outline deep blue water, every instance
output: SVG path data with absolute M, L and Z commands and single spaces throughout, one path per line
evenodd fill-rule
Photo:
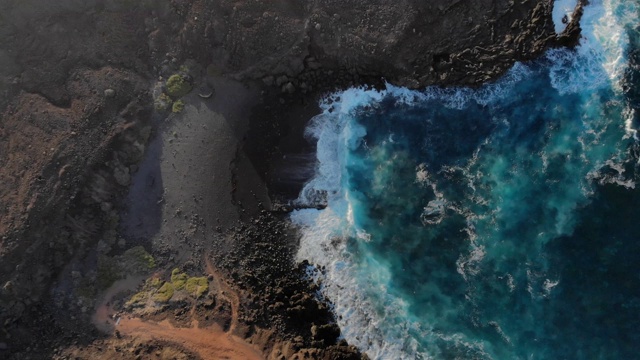
M 478 89 L 428 89 L 419 93 L 390 86 L 384 91 L 352 89 L 330 96 L 322 105 L 325 113 L 313 119 L 307 133 L 318 142 L 318 173 L 301 194 L 301 201 L 315 202 L 318 193 L 326 194 L 327 210 L 300 210 L 291 217 L 304 228 L 299 257 L 326 268 L 326 274 L 315 274 L 324 294 L 333 302 L 345 338 L 375 358 L 494 359 L 637 359 L 640 341 L 640 218 L 635 214 L 640 202 L 638 159 L 639 148 L 635 131 L 638 120 L 640 68 L 639 14 L 637 1 L 594 1 L 586 9 L 583 21 L 584 40 L 578 50 L 550 50 L 543 58 L 531 63 L 518 64 L 502 79 Z

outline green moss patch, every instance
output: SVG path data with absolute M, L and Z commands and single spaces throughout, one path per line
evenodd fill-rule
M 166 111 L 172 108 L 173 100 L 167 94 L 163 93 L 162 93 L 155 99 L 154 104 L 154 108 L 158 111 Z
M 184 101 L 180 100 L 178 100 L 174 102 L 172 106 L 172 112 L 175 113 L 179 113 L 183 111 L 185 106 L 185 105 Z
M 207 293 L 209 289 L 209 283 L 207 277 L 192 277 L 187 280 L 185 286 L 185 290 L 194 297 L 198 298 Z
M 153 296 L 153 300 L 157 301 L 162 303 L 167 302 L 173 297 L 175 291 L 174 287 L 171 283 L 165 282 L 158 290 Z
M 143 307 L 148 299 L 149 295 L 147 291 L 142 291 L 133 295 L 130 300 L 126 302 L 125 306 L 128 307 Z
M 185 273 L 181 273 L 177 268 L 172 271 L 171 277 L 171 281 L 173 285 L 176 290 L 180 290 L 184 288 L 187 280 L 189 276 Z
M 157 289 L 161 287 L 163 283 L 163 281 L 159 278 L 153 278 L 149 280 L 147 280 L 147 284 L 151 287 L 155 289 Z
M 178 74 L 173 74 L 175 75 L 170 76 L 165 85 L 167 94 L 173 98 L 177 99 L 188 94 L 192 90 L 192 86 L 187 79 L 183 76 Z
M 146 307 L 150 299 L 161 304 L 170 302 L 174 297 L 182 299 L 188 294 L 188 296 L 197 299 L 207 294 L 209 290 L 209 282 L 207 277 L 190 277 L 185 273 L 176 268 L 171 273 L 171 281 L 164 281 L 157 277 L 153 277 L 146 280 L 139 291 L 128 300 L 124 306 L 130 309 Z

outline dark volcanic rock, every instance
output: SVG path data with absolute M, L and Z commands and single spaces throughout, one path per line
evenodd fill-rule
M 500 75 L 516 61 L 529 59 L 539 54 L 548 46 L 555 43 L 556 36 L 551 18 L 552 2 L 546 1 L 481 0 L 472 2 L 443 0 L 394 2 L 381 0 L 373 1 L 350 0 L 346 1 L 325 0 L 310 2 L 287 0 L 279 2 L 261 1 L 240 4 L 222 0 L 216 6 L 200 0 L 182 4 L 181 11 L 187 19 L 182 33 L 184 56 L 213 60 L 216 66 L 237 77 L 260 79 L 273 75 L 311 78 L 308 84 L 319 86 L 322 79 L 312 79 L 319 75 L 332 77 L 333 73 L 318 73 L 319 69 L 345 69 L 345 79 L 353 80 L 354 75 L 383 77 L 392 83 L 415 88 L 435 84 L 477 84 Z M 281 86 L 287 81 L 276 81 L 276 86 Z
M 334 345 L 341 333 L 340 328 L 335 324 L 325 324 L 318 326 L 314 324 L 311 328 L 311 333 L 313 340 L 321 341 L 325 344 L 330 345 Z

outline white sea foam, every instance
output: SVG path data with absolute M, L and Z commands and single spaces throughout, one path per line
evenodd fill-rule
M 481 105 L 486 106 L 498 101 L 504 100 L 513 93 L 514 87 L 516 86 L 532 74 L 532 70 L 525 64 L 518 62 L 516 62 L 508 72 L 499 80 L 493 83 L 486 84 L 481 88 L 473 92 L 472 96 L 474 101 Z
M 561 282 L 559 280 L 555 280 L 545 279 L 543 284 L 543 288 L 545 293 L 545 296 L 548 297 L 553 289 L 554 288 Z
M 303 189 L 298 201 L 304 204 L 314 205 L 318 200 L 317 196 L 318 192 L 325 192 L 330 196 L 340 196 L 343 159 L 345 150 L 356 148 L 360 140 L 367 133 L 365 128 L 350 120 L 355 116 L 354 111 L 368 105 L 378 103 L 385 95 L 386 91 L 367 90 L 359 88 L 353 88 L 333 95 L 323 100 L 320 105 L 323 112 L 311 120 L 310 124 L 306 131 L 307 136 L 311 137 L 317 141 L 317 159 L 319 164 L 316 170 L 316 175 Z
M 322 211 L 310 209 L 295 211 L 290 218 L 300 226 L 303 235 L 297 257 L 299 261 L 306 260 L 325 268 L 321 290 L 333 303 L 343 335 L 349 342 L 364 350 L 374 359 L 411 359 L 417 357 L 417 341 L 408 335 L 409 331 L 422 331 L 407 322 L 394 332 L 383 331 L 384 319 L 403 319 L 407 317 L 406 304 L 400 299 L 388 294 L 387 288 L 390 276 L 388 268 L 382 264 L 368 267 L 371 271 L 365 277 L 350 258 L 346 248 L 345 238 L 350 237 L 367 242 L 371 236 L 362 229 L 358 229 L 354 223 L 354 207 L 352 195 L 342 189 L 342 170 L 346 160 L 346 150 L 359 146 L 362 137 L 366 134 L 365 129 L 354 121 L 355 111 L 374 105 L 395 89 L 381 91 L 358 89 L 350 89 L 327 98 L 321 104 L 323 114 L 313 119 L 306 133 L 318 141 L 317 154 L 320 164 L 315 178 L 305 186 L 300 201 L 305 202 L 315 201 L 309 194 L 326 191 L 328 207 Z M 410 103 L 421 95 L 398 89 L 399 101 Z M 385 303 L 384 314 L 379 314 L 372 302 L 371 292 L 379 295 L 376 301 Z
M 433 331 L 429 325 L 410 321 L 407 304 L 400 298 L 388 292 L 391 276 L 388 266 L 376 262 L 373 258 L 365 256 L 371 263 L 362 268 L 352 261 L 344 240 L 348 236 L 353 234 L 353 228 L 344 215 L 348 207 L 347 201 L 335 201 L 330 208 L 321 211 L 312 209 L 299 210 L 292 213 L 292 220 L 300 226 L 303 234 L 298 255 L 300 261 L 307 260 L 314 264 L 324 267 L 324 276 L 318 272 L 311 272 L 311 278 L 315 278 L 321 286 L 322 295 L 332 301 L 343 336 L 352 344 L 365 351 L 371 359 L 434 359 L 433 355 L 420 350 L 418 339 L 429 339 L 433 342 L 440 340 L 453 344 L 458 347 L 468 349 L 488 357 L 481 343 L 470 340 L 463 334 L 449 334 Z
M 599 166 L 586 174 L 585 179 L 592 182 L 595 182 L 601 185 L 608 184 L 615 184 L 630 189 L 635 189 L 637 183 L 632 179 L 627 178 L 626 174 L 625 165 L 624 163 L 619 163 L 619 156 L 614 156 L 613 158 L 608 160 L 603 164 L 605 166 Z M 604 173 L 603 170 L 611 170 L 615 171 L 615 174 L 608 173 Z
M 555 28 L 555 32 L 559 34 L 559 33 L 563 32 L 568 24 L 572 20 L 574 11 L 577 5 L 578 0 L 555 0 L 553 6 L 552 18 L 554 23 Z
M 472 242 L 472 248 L 467 256 L 460 255 L 462 256 L 456 261 L 457 271 L 466 281 L 472 276 L 476 275 L 480 270 L 480 265 L 486 254 L 484 246 L 478 245 Z
M 430 179 L 430 175 L 427 169 L 426 164 L 422 163 L 416 167 L 416 182 L 424 186 L 429 186 L 431 183 Z
M 412 90 L 387 84 L 386 89 L 379 94 L 383 97 L 391 96 L 395 99 L 396 103 L 411 106 L 418 104 L 424 104 L 430 101 L 437 101 L 448 108 L 453 109 L 461 110 L 467 107 L 472 103 L 476 103 L 485 106 L 504 99 L 511 93 L 516 85 L 532 73 L 531 69 L 525 64 L 517 62 L 500 80 L 485 85 L 479 89 L 475 90 L 459 87 L 444 88 L 436 87 L 430 87 L 422 91 Z
M 635 112 L 636 110 L 629 107 L 626 107 L 625 112 L 624 111 L 623 116 L 625 120 L 625 129 L 627 136 L 632 138 L 637 141 L 639 140 L 638 135 L 638 130 L 633 127 L 634 125 Z
M 604 86 L 611 86 L 616 90 L 621 91 L 620 82 L 627 66 L 627 60 L 624 54 L 629 42 L 629 40 L 624 27 L 637 22 L 637 5 L 630 1 L 608 0 L 593 0 L 586 6 L 581 20 L 582 36 L 580 43 L 576 50 L 560 49 L 549 50 L 546 55 L 551 64 L 550 76 L 553 86 L 562 94 L 584 92 L 591 89 L 595 90 Z
M 325 275 L 320 279 L 322 286 L 321 290 L 333 303 L 343 335 L 349 342 L 366 351 L 369 356 L 375 359 L 400 359 L 429 358 L 426 354 L 417 354 L 417 341 L 409 336 L 409 332 L 424 332 L 418 325 L 396 320 L 408 318 L 406 304 L 401 300 L 388 293 L 388 286 L 391 276 L 386 266 L 382 264 L 372 264 L 368 267 L 366 277 L 349 258 L 345 242 L 340 240 L 351 234 L 353 228 L 345 221 L 346 201 L 337 201 L 324 211 L 312 210 L 300 210 L 292 213 L 292 220 L 301 225 L 303 234 L 298 255 L 299 260 L 307 260 L 325 268 Z M 385 321 L 399 321 L 392 331 L 385 328 Z M 384 303 L 384 313 L 380 313 L 372 301 Z

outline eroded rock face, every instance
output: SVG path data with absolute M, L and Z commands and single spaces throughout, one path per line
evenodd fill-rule
M 144 146 L 134 146 L 146 142 L 149 135 L 149 118 L 147 93 L 147 82 L 134 73 L 106 67 L 99 70 L 79 70 L 74 72 L 64 86 L 72 96 L 68 107 L 57 107 L 41 95 L 23 92 L 13 99 L 3 114 L 0 126 L 0 153 L 4 155 L 0 160 L 0 202 L 4 205 L 0 210 L 0 284 L 11 284 L 0 291 L 0 318 L 15 318 L 27 307 L 42 299 L 49 283 L 70 258 L 80 256 L 99 239 L 98 234 L 112 211 L 110 203 L 119 193 L 126 190 L 125 180 L 130 166 L 136 164 L 144 155 Z M 108 86 L 119 89 L 114 98 L 104 98 L 103 91 Z
M 243 2 L 220 1 L 215 7 L 201 0 L 180 6 L 185 22 L 180 35 L 187 55 L 201 58 L 240 78 L 260 78 L 277 74 L 295 78 L 305 72 L 321 69 L 347 69 L 360 77 L 368 75 L 382 76 L 392 83 L 416 88 L 434 84 L 454 84 L 475 85 L 499 75 L 517 60 L 528 59 L 540 53 L 556 39 L 551 18 L 552 4 L 547 1 L 532 1 L 484 0 L 471 2 L 442 0 L 432 1 L 372 1 L 350 0 L 345 1 L 325 0 L 303 2 L 292 0 Z
M 0 3 L 0 181 L 0 283 L 4 286 L 0 291 L 0 321 L 8 326 L 35 303 L 47 296 L 46 289 L 62 268 L 73 257 L 80 256 L 100 239 L 97 235 L 112 212 L 111 203 L 126 187 L 131 166 L 141 160 L 150 132 L 149 66 L 147 48 L 139 44 L 145 28 L 145 18 L 161 12 L 163 7 L 154 7 L 152 1 L 142 2 L 135 8 L 126 5 L 126 1 L 85 1 L 65 0 L 53 3 L 38 1 L 10 1 Z

